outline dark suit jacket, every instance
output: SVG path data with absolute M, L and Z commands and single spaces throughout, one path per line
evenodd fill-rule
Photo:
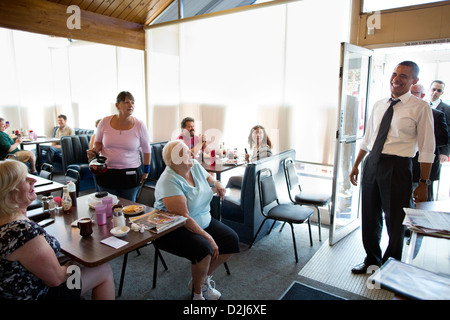
M 440 111 L 441 111 L 445 114 L 446 118 L 447 126 L 450 132 L 450 107 L 449 105 L 444 103 L 441 100 L 441 103 L 435 108 Z M 441 148 L 440 150 L 441 154 L 445 154 L 446 156 L 450 156 L 450 136 L 447 145 L 447 146 Z
M 429 179 L 433 181 L 439 180 L 441 164 L 440 166 L 440 157 L 439 157 L 442 152 L 442 150 L 448 147 L 449 139 L 449 135 L 446 117 L 444 113 L 438 110 L 432 109 L 432 112 L 434 120 L 434 126 L 435 142 L 436 146 L 435 151 L 435 157 L 432 166 Z M 420 164 L 418 161 L 418 151 L 416 155 L 413 159 L 413 182 L 418 182 L 420 178 Z

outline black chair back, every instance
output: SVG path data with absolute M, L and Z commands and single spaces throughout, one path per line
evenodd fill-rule
M 275 182 L 271 170 L 267 168 L 263 169 L 262 168 L 258 174 L 259 195 L 260 197 L 261 209 L 264 215 L 263 208 L 277 200 L 278 204 L 278 198 L 276 190 Z
M 53 169 L 54 169 L 52 165 L 47 163 L 43 163 L 45 164 L 42 164 L 41 169 L 39 175 L 41 177 L 49 180 L 53 180 Z
M 285 169 L 286 183 L 287 181 L 288 190 L 292 191 L 295 187 L 299 186 L 301 192 L 301 190 L 298 176 L 295 168 L 295 164 L 293 160 L 291 159 L 286 159 L 284 163 Z

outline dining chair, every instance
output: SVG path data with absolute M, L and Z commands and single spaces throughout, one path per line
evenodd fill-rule
M 269 234 L 277 221 L 288 223 L 291 227 L 295 258 L 296 262 L 298 262 L 298 258 L 296 242 L 294 231 L 294 224 L 301 224 L 307 222 L 308 224 L 310 243 L 312 247 L 313 245 L 310 219 L 314 212 L 311 208 L 296 205 L 292 203 L 281 204 L 277 196 L 276 187 L 272 172 L 269 168 L 263 168 L 257 174 L 259 194 L 261 215 L 265 216 L 249 247 L 249 250 L 255 241 L 262 227 L 266 221 L 270 219 L 274 221 L 268 233 Z M 265 209 L 269 206 L 271 207 L 267 210 Z
M 295 167 L 295 163 L 292 159 L 288 158 L 283 162 L 285 175 L 289 196 L 291 202 L 297 205 L 301 205 L 312 206 L 316 209 L 317 213 L 318 221 L 319 241 L 321 241 L 321 216 L 319 207 L 327 205 L 328 207 L 328 213 L 330 210 L 331 194 L 322 192 L 307 192 L 302 190 L 298 176 Z M 293 191 L 297 186 L 299 192 L 292 196 Z
M 39 175 L 41 177 L 49 180 L 53 180 L 53 171 L 54 169 L 52 165 L 47 163 L 43 163 L 40 170 Z

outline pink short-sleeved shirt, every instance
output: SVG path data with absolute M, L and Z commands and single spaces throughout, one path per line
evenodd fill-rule
M 95 141 L 103 144 L 102 155 L 108 158 L 106 162 L 109 168 L 115 169 L 138 168 L 141 164 L 139 150 L 140 148 L 143 154 L 151 153 L 149 137 L 147 129 L 144 123 L 140 120 L 134 117 L 135 123 L 132 129 L 126 130 L 117 130 L 111 127 L 110 123 L 114 115 L 103 118 L 98 126 Z

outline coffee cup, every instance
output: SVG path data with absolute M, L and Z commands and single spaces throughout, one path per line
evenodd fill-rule
M 90 236 L 91 235 L 93 231 L 92 226 L 92 220 L 89 218 L 82 218 L 84 219 L 80 219 L 77 224 L 79 229 L 80 229 L 80 235 L 84 237 Z

